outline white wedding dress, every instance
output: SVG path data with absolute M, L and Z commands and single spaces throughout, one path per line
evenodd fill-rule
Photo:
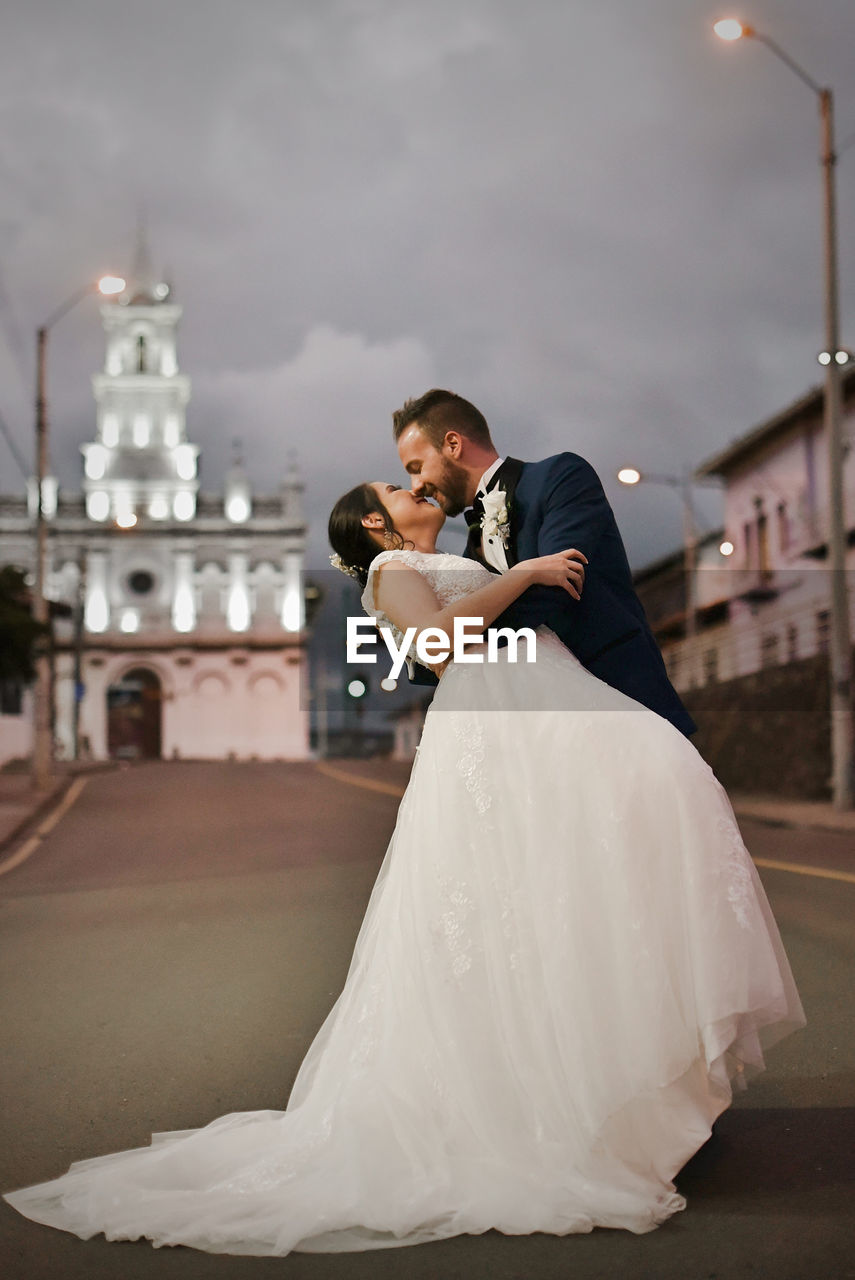
M 181 1244 L 216 1253 L 278 1255 L 403 1245 L 489 1230 L 567 1234 L 605 1225 L 645 1233 L 685 1206 L 671 1179 L 705 1140 L 736 1083 L 763 1067 L 763 1049 L 805 1021 L 774 920 L 725 794 L 692 745 L 671 724 L 597 680 L 545 629 L 539 630 L 537 664 L 450 665 L 439 684 L 394 832 L 361 928 L 345 987 L 306 1055 L 285 1110 L 230 1113 L 199 1129 L 154 1134 L 150 1146 L 80 1161 L 60 1178 L 4 1197 L 25 1216 L 80 1235 Z M 493 579 L 481 565 L 452 556 L 390 551 L 372 565 L 401 554 L 424 574 L 444 603 Z M 363 601 L 373 615 L 372 573 Z

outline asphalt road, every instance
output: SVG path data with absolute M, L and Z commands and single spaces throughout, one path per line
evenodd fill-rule
M 28 860 L 0 878 L 0 1080 L 0 1189 L 9 1189 L 57 1175 L 74 1159 L 147 1143 L 152 1131 L 197 1127 L 228 1111 L 284 1107 L 299 1062 L 343 982 L 356 932 L 396 815 L 396 796 L 348 784 L 307 765 L 162 763 L 92 776 L 68 812 Z M 0 1203 L 0 1275 L 7 1280 L 117 1280 L 226 1278 L 480 1280 L 622 1277 L 626 1280 L 840 1280 L 855 1276 L 855 1026 L 852 1014 L 855 884 L 775 870 L 762 873 L 786 943 L 810 1024 L 770 1053 L 769 1069 L 719 1122 L 717 1136 L 680 1176 L 690 1207 L 658 1231 L 642 1237 L 607 1230 L 573 1238 L 472 1236 L 414 1248 L 345 1255 L 292 1255 L 285 1259 L 218 1257 L 183 1248 L 154 1250 L 146 1242 L 85 1241 L 29 1222 Z M 855 871 L 853 837 L 829 832 L 786 830 L 745 822 L 745 838 L 756 857 Z

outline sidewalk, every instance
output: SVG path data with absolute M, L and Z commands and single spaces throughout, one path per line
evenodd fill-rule
M 732 794 L 730 798 L 737 816 L 777 825 L 792 827 L 805 827 L 853 833 L 853 847 L 855 847 L 855 810 L 839 811 L 828 801 L 790 801 L 775 797 L 744 796 Z
M 81 774 L 97 772 L 116 767 L 113 761 L 89 761 L 85 762 L 57 762 L 55 769 L 55 777 L 49 790 L 37 791 L 33 788 L 29 771 L 0 771 L 0 853 L 13 846 L 37 820 L 52 810 L 59 801 L 75 777 Z

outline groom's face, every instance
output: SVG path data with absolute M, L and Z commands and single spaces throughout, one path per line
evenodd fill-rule
M 467 470 L 455 460 L 453 447 L 437 450 L 426 438 L 417 425 L 411 425 L 401 436 L 398 442 L 398 450 L 401 461 L 410 478 L 412 491 L 415 496 L 433 498 L 448 517 L 458 516 L 471 501 L 471 478 Z

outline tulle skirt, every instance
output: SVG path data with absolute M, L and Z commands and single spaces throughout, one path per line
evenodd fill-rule
M 685 1206 L 672 1178 L 710 1134 L 711 1125 L 749 1075 L 763 1068 L 766 1048 L 804 1022 L 802 1010 L 774 920 L 723 790 L 691 744 L 670 724 L 589 675 L 550 633 L 540 633 L 537 665 L 451 666 L 437 690 L 395 829 L 359 934 L 345 986 L 301 1065 L 286 1111 L 232 1112 L 200 1129 L 153 1134 L 150 1146 L 76 1162 L 64 1176 L 5 1196 L 22 1214 L 87 1239 L 96 1234 L 231 1254 L 283 1255 L 292 1250 L 328 1252 L 413 1244 L 464 1233 L 586 1232 L 599 1225 L 646 1233 Z

